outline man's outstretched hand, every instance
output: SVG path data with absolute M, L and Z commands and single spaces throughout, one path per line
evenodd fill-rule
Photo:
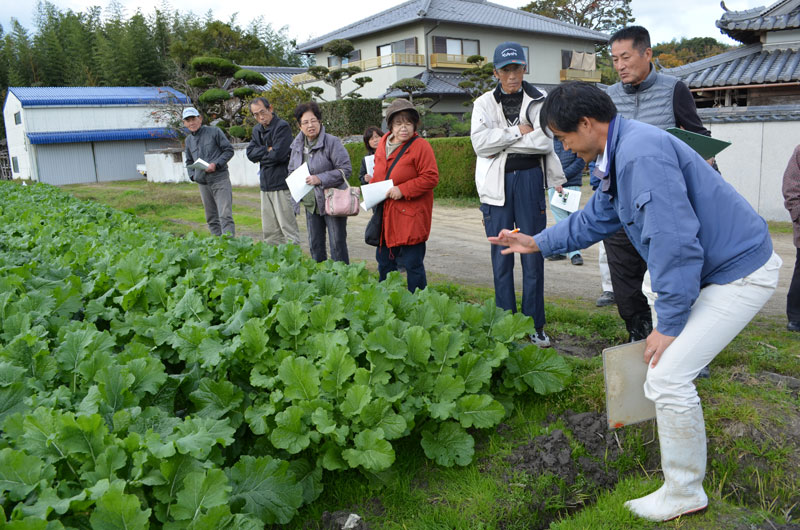
M 497 236 L 487 238 L 491 244 L 509 247 L 501 251 L 502 254 L 519 253 L 526 254 L 540 251 L 533 237 L 522 233 L 506 229 L 503 229 Z

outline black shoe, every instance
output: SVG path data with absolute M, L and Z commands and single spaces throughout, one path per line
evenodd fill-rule
M 800 321 L 793 321 L 789 320 L 787 324 L 787 330 L 790 331 L 796 332 L 800 332 Z
M 530 341 L 540 348 L 547 348 L 551 347 L 551 343 L 549 338 L 546 333 L 542 330 L 537 330 L 535 334 L 529 335 Z
M 710 371 L 708 365 L 707 365 L 701 369 L 695 379 L 708 379 L 710 376 Z
M 647 312 L 635 315 L 626 321 L 626 327 L 629 334 L 629 342 L 633 342 L 646 339 L 652 331 L 652 324 L 651 315 L 648 309 Z
M 545 259 L 549 261 L 558 261 L 567 259 L 567 256 L 563 254 L 556 254 L 549 256 Z
M 611 291 L 604 291 L 601 296 L 597 299 L 596 304 L 597 307 L 602 307 L 616 304 L 614 293 Z
M 583 261 L 582 256 L 579 254 L 575 254 L 577 255 L 572 256 L 571 261 L 572 265 L 578 266 L 582 266 L 584 262 Z

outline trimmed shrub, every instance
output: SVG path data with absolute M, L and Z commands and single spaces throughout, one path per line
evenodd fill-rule
M 233 95 L 238 98 L 243 99 L 249 98 L 255 94 L 255 90 L 249 87 L 239 87 L 233 90 Z
M 246 127 L 239 125 L 228 127 L 227 131 L 230 136 L 234 138 L 243 139 L 249 138 L 250 136 Z
M 246 83 L 260 85 L 267 85 L 267 79 L 261 74 L 255 71 L 247 69 L 240 69 L 233 75 L 234 79 L 243 81 Z
M 213 88 L 206 91 L 198 98 L 199 102 L 208 105 L 216 103 L 230 99 L 231 95 L 225 90 L 220 88 Z
M 379 126 L 382 120 L 382 102 L 378 99 L 369 99 L 359 98 L 357 99 L 345 99 L 327 102 L 323 102 L 319 104 L 322 114 L 322 121 L 328 133 L 337 136 L 361 135 L 368 126 L 372 125 Z
M 194 88 L 207 88 L 213 83 L 214 79 L 209 76 L 199 76 L 188 80 L 187 84 Z
M 428 140 L 433 148 L 439 171 L 439 183 L 434 192 L 436 198 L 455 198 L 459 197 L 472 198 L 477 197 L 474 177 L 475 173 L 476 157 L 469 137 L 460 137 L 456 138 L 435 138 Z M 353 169 L 353 174 L 349 180 L 351 185 L 358 186 L 358 173 L 361 166 L 361 162 L 366 153 L 366 149 L 362 142 L 345 144 L 350 156 Z
M 200 72 L 206 72 L 222 76 L 228 76 L 232 75 L 240 69 L 240 68 L 231 61 L 230 60 L 218 57 L 197 57 L 192 60 L 191 65 L 194 70 Z
M 276 115 L 288 122 L 295 137 L 299 132 L 299 126 L 293 115 L 294 110 L 298 104 L 312 100 L 311 93 L 298 86 L 292 85 L 282 81 L 279 81 L 272 84 L 270 89 L 258 95 L 266 98 L 271 104 Z M 249 115 L 249 100 L 246 106 Z M 247 120 L 251 120 L 255 123 L 252 117 L 248 117 Z

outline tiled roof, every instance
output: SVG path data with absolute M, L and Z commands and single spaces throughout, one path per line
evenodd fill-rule
M 733 107 L 706 108 L 698 109 L 698 113 L 703 123 L 730 123 L 753 122 L 786 121 L 800 121 L 800 104 L 796 105 L 781 105 L 759 106 Z
M 190 103 L 188 97 L 182 93 L 170 87 L 9 87 L 9 92 L 14 94 L 21 102 L 24 108 L 39 106 L 76 106 L 99 105 L 143 105 L 173 103 Z
M 722 86 L 739 86 L 768 83 L 800 81 L 800 51 L 796 48 L 784 49 L 756 44 L 750 44 L 712 57 L 678 67 L 662 70 L 663 73 L 675 76 L 682 80 L 691 88 Z
M 177 131 L 166 128 L 144 128 L 140 129 L 120 129 L 98 130 L 65 131 L 53 132 L 26 133 L 32 145 L 33 144 L 79 143 L 84 142 L 132 140 L 139 140 L 171 138 L 177 138 Z
M 800 28 L 800 0 L 780 0 L 767 7 L 759 7 L 742 11 L 726 11 L 716 23 L 717 27 L 732 38 L 744 43 L 752 43 L 759 42 L 760 34 L 766 31 Z
M 299 45 L 297 52 L 310 52 L 335 39 L 350 39 L 414 22 L 429 21 L 450 22 L 509 30 L 555 35 L 601 43 L 607 42 L 609 36 L 597 31 L 523 11 L 491 3 L 484 0 L 411 0 L 404 3 Z
M 308 70 L 304 67 L 288 67 L 266 66 L 241 66 L 241 68 L 255 71 L 263 75 L 267 80 L 267 85 L 254 85 L 253 88 L 260 91 L 265 91 L 270 89 L 275 82 L 282 81 L 289 85 L 292 85 L 292 76 L 304 73 Z

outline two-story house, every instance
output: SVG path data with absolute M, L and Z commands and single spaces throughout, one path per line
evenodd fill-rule
M 316 64 L 333 68 L 341 66 L 338 59 L 323 51 L 324 44 L 336 39 L 348 39 L 356 48 L 343 63 L 358 66 L 373 81 L 358 91 L 364 97 L 383 98 L 392 84 L 401 79 L 417 77 L 427 85 L 423 95 L 433 98 L 432 110 L 439 112 L 464 112 L 463 103 L 470 98 L 458 85 L 463 79 L 461 71 L 472 66 L 466 59 L 472 55 L 481 55 L 491 62 L 494 48 L 503 41 L 519 41 L 528 55 L 529 66 L 525 79 L 537 85 L 554 85 L 568 78 L 599 82 L 601 73 L 594 69 L 569 69 L 569 58 L 575 51 L 594 55 L 595 45 L 607 42 L 608 36 L 600 32 L 481 0 L 411 0 L 299 45 L 296 51 L 314 56 Z M 334 89 L 306 74 L 293 76 L 293 83 L 322 87 L 325 91 L 323 97 L 328 100 L 334 99 Z M 352 80 L 343 82 L 343 94 L 356 87 Z

